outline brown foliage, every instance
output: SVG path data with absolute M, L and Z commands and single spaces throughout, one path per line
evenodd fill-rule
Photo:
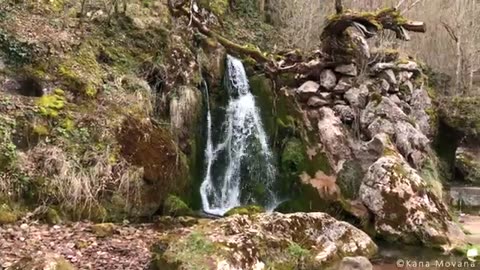
M 144 168 L 144 180 L 159 192 L 181 191 L 185 185 L 186 166 L 182 159 L 169 131 L 163 128 L 154 126 L 149 119 L 144 119 L 140 120 L 133 117 L 127 117 L 124 122 L 120 131 L 117 137 L 122 147 L 121 152 L 124 157 L 135 165 L 140 166 Z
M 320 195 L 323 199 L 334 200 L 338 199 L 340 196 L 340 189 L 336 183 L 336 178 L 333 176 L 329 176 L 325 174 L 321 171 L 317 171 L 313 178 L 304 171 L 300 176 L 302 183 L 311 185 L 313 187 L 318 191 Z

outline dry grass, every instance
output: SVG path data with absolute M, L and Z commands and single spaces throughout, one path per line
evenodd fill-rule
M 54 146 L 45 146 L 36 148 L 29 154 L 36 164 L 36 170 L 43 173 L 44 177 L 48 179 L 47 185 L 40 194 L 43 200 L 54 200 L 64 208 L 76 210 L 82 212 L 93 208 L 100 205 L 100 200 L 110 194 L 117 193 L 124 195 L 129 203 L 134 203 L 138 198 L 139 191 L 137 186 L 133 183 L 141 183 L 143 172 L 137 168 L 130 166 L 124 161 L 113 163 L 112 158 L 114 154 L 109 148 L 102 152 L 88 152 L 85 157 L 79 158 L 64 152 L 61 148 Z

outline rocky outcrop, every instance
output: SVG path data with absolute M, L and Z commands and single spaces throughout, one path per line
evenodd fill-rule
M 462 179 L 466 182 L 476 185 L 480 185 L 480 147 L 459 147 L 456 152 L 455 163 L 455 167 L 458 175 L 456 176 L 460 179 Z
M 334 199 L 341 202 L 343 209 L 362 220 L 368 220 L 370 212 L 375 232 L 387 240 L 409 243 L 420 243 L 430 246 L 456 246 L 462 243 L 464 236 L 459 228 L 452 220 L 442 199 L 442 185 L 439 179 L 438 160 L 430 146 L 437 127 L 437 117 L 430 93 L 419 65 L 409 60 L 376 63 L 366 72 L 358 76 L 353 75 L 346 66 L 339 66 L 322 72 L 318 83 L 312 81 L 308 84 L 315 85 L 309 93 L 309 100 L 299 99 L 300 103 L 308 116 L 308 124 L 313 127 L 318 136 L 319 147 L 327 157 L 333 172 L 329 177 L 335 179 L 341 194 Z M 321 100 L 322 91 L 330 91 L 334 102 L 316 102 L 314 107 L 312 100 Z M 353 205 L 362 210 L 360 215 L 351 209 Z
M 153 263 L 156 269 L 192 269 L 192 266 L 203 267 L 210 269 L 242 269 L 246 270 L 277 269 L 284 267 L 289 270 L 301 266 L 319 267 L 347 256 L 371 256 L 376 252 L 377 248 L 373 241 L 363 232 L 345 222 L 338 221 L 324 213 L 306 213 L 286 214 L 272 213 L 274 214 L 236 215 L 204 224 L 171 232 L 160 241 L 156 247 L 156 259 Z
M 428 246 L 444 247 L 446 249 L 461 245 L 465 237 L 462 231 L 452 220 L 446 207 L 440 199 L 428 189 L 426 183 L 412 167 L 404 160 L 402 156 L 394 152 L 386 151 L 385 155 L 372 164 L 364 178 L 360 190 L 361 200 L 374 215 L 376 232 L 386 239 L 393 241 L 400 241 L 406 243 L 422 243 Z

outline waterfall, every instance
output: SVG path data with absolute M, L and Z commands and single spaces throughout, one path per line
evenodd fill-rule
M 211 214 L 222 215 L 233 207 L 250 204 L 258 204 L 263 206 L 267 209 L 273 209 L 277 204 L 277 199 L 274 190 L 274 184 L 277 177 L 275 167 L 273 163 L 273 156 L 269 146 L 267 136 L 262 124 L 260 115 L 255 103 L 255 99 L 250 90 L 249 84 L 244 67 L 241 61 L 231 56 L 227 56 L 227 69 L 225 77 L 225 83 L 229 96 L 229 101 L 225 113 L 225 119 L 220 127 L 216 127 L 215 131 L 218 138 L 214 138 L 212 131 L 213 126 L 207 88 L 207 141 L 205 151 L 206 168 L 204 178 L 200 190 L 204 211 Z

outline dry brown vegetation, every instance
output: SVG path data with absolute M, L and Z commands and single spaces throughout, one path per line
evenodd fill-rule
M 409 18 L 427 22 L 428 34 L 413 34 L 412 42 L 403 42 L 392 37 L 387 33 L 378 37 L 375 42 L 377 46 L 405 50 L 412 56 L 424 61 L 436 70 L 449 75 L 452 79 L 452 86 L 446 94 L 456 94 L 479 95 L 480 79 L 480 26 L 480 2 L 475 0 L 385 0 L 344 0 L 344 6 L 353 9 L 369 11 L 385 7 L 399 6 L 399 10 Z M 312 50 L 316 49 L 327 16 L 334 13 L 334 1 L 302 0 L 295 1 L 285 0 L 270 0 L 269 5 L 271 22 L 279 27 L 284 44 L 288 47 L 295 47 L 304 50 Z

